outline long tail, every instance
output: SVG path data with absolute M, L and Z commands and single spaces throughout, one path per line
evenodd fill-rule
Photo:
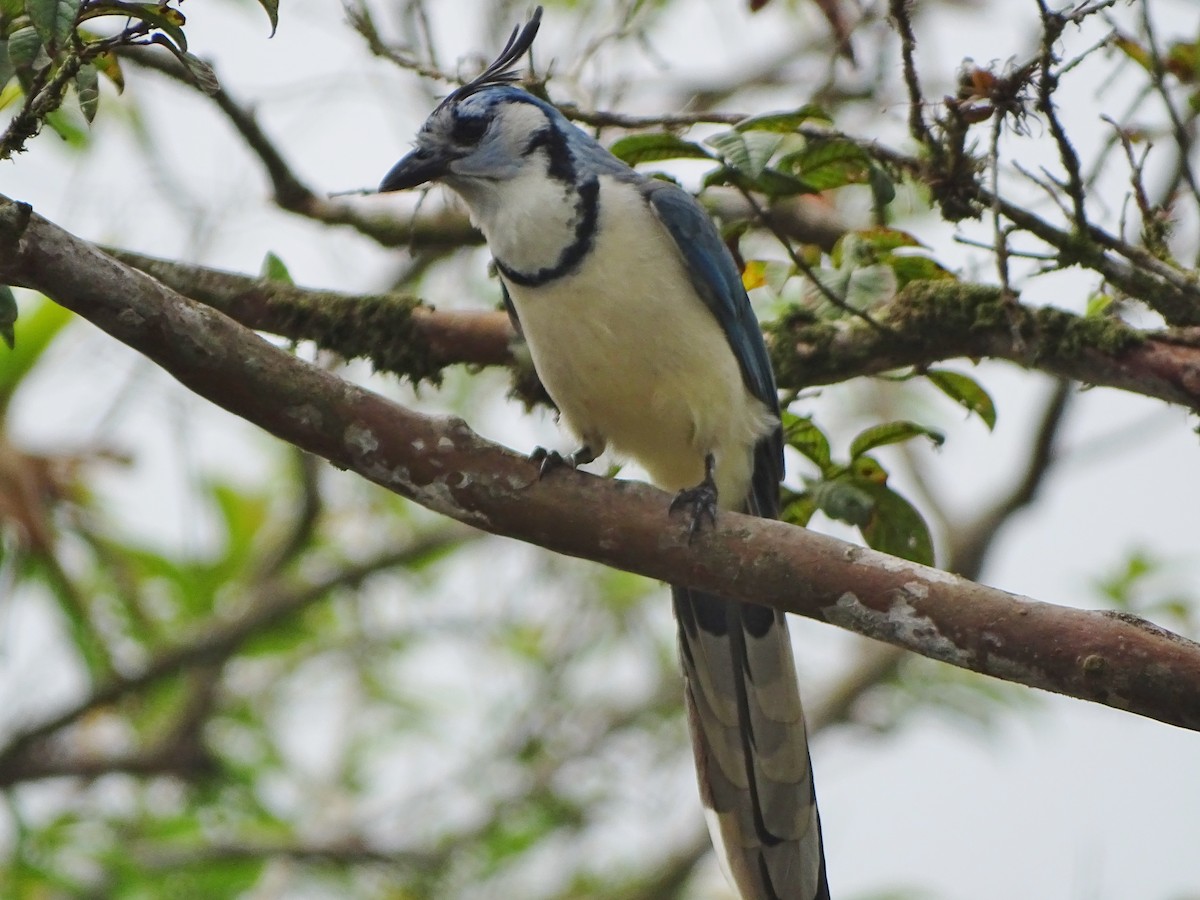
M 687 705 L 702 800 L 709 811 L 711 835 L 743 900 L 829 900 L 821 830 L 796 671 L 785 616 L 771 608 L 734 601 L 682 587 L 673 587 Z

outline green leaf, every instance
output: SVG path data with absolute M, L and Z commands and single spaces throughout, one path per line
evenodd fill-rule
M 853 478 L 862 481 L 880 484 L 887 484 L 888 474 L 884 468 L 874 457 L 867 455 L 862 455 L 852 459 L 847 470 Z
M 873 510 L 866 524 L 860 527 L 864 540 L 874 549 L 921 564 L 931 566 L 935 563 L 932 539 L 927 525 L 921 514 L 907 500 L 885 485 L 872 482 L 856 482 L 856 487 L 873 499 Z
M 1115 297 L 1109 293 L 1100 292 L 1090 296 L 1087 302 L 1085 314 L 1086 318 L 1096 318 L 1104 316 L 1115 301 Z
M 123 92 L 125 84 L 123 73 L 117 56 L 110 52 L 97 54 L 92 60 L 93 65 L 113 84 L 119 94 Z
M 60 108 L 46 114 L 45 121 L 72 149 L 80 149 L 85 147 L 89 144 L 90 135 L 82 122 L 73 115 L 69 115 L 64 109 Z
M 1140 44 L 1135 40 L 1123 34 L 1118 33 L 1112 43 L 1132 60 L 1148 72 L 1154 72 L 1153 56 Z
M 705 188 L 717 185 L 733 184 L 745 190 L 763 193 L 773 198 L 814 193 L 813 189 L 801 180 L 772 168 L 766 168 L 755 178 L 727 166 L 723 166 L 705 176 L 703 184 Z
M 8 39 L 0 36 L 0 90 L 7 86 L 8 82 L 13 78 L 16 73 L 15 68 L 11 62 L 8 50 Z
M 1163 61 L 1164 68 L 1178 79 L 1183 84 L 1193 84 L 1200 80 L 1200 40 L 1188 42 L 1175 42 L 1170 45 Z
M 798 271 L 794 263 L 779 261 L 766 261 L 764 272 L 765 284 L 777 295 L 781 294 L 786 284 Z
M 635 166 L 641 163 L 682 158 L 696 158 L 711 159 L 712 155 L 698 144 L 684 140 L 670 133 L 650 133 L 629 135 L 618 140 L 609 149 L 612 154 L 630 166 Z
M 872 457 L 862 456 L 855 459 L 850 469 L 833 478 L 810 484 L 808 494 L 787 498 L 797 505 L 796 513 L 812 515 L 807 505 L 814 506 L 831 518 L 858 527 L 868 545 L 875 549 L 919 563 L 932 566 L 934 562 L 933 546 L 928 527 L 920 513 L 906 500 L 886 485 L 887 473 Z
M 48 52 L 53 56 L 66 44 L 71 34 L 79 12 L 80 0 L 26 0 L 26 10 L 32 23 Z
M 746 145 L 744 135 L 736 131 L 731 130 L 716 134 L 705 139 L 705 143 L 714 148 L 722 159 L 729 167 L 740 170 L 746 169 L 749 165 L 749 151 Z
M 784 411 L 782 415 L 782 423 L 785 443 L 797 450 L 816 465 L 823 475 L 828 475 L 832 471 L 831 450 L 828 439 L 822 430 L 808 417 L 803 417 Z
M 89 62 L 81 66 L 75 77 L 75 87 L 81 111 L 84 117 L 89 124 L 93 122 L 98 108 L 99 98 L 99 76 L 97 67 Z
M 165 47 L 172 52 L 185 68 L 194 86 L 207 95 L 212 96 L 219 92 L 221 88 L 215 72 L 210 65 L 187 51 L 182 47 L 174 44 L 162 34 L 156 33 L 149 38 L 151 42 Z
M 834 267 L 838 269 L 845 269 L 874 263 L 877 259 L 877 255 L 870 243 L 854 231 L 849 231 L 841 236 L 836 242 L 830 254 L 830 259 Z
M 885 304 L 894 298 L 898 289 L 898 280 L 891 267 L 883 264 L 856 267 L 836 268 L 817 268 L 810 271 L 812 278 L 817 281 L 824 291 L 814 289 L 810 291 L 810 298 L 817 302 L 828 300 L 824 292 L 831 294 L 850 308 L 863 311 Z
M 15 30 L 10 34 L 7 45 L 9 62 L 21 81 L 23 87 L 29 88 L 32 74 L 48 65 L 50 61 L 46 55 L 42 45 L 42 40 L 37 31 L 30 25 Z
M 819 481 L 810 484 L 810 493 L 815 506 L 832 519 L 862 528 L 867 526 L 874 511 L 874 500 L 870 492 L 864 489 L 863 484 L 850 477 L 841 476 L 830 480 Z
M 923 243 L 913 235 L 906 231 L 886 226 L 875 226 L 869 228 L 859 229 L 852 232 L 856 240 L 881 253 L 893 251 L 900 248 L 917 247 L 926 247 Z
M 754 132 L 744 133 L 734 130 L 720 133 L 708 138 L 705 142 L 714 148 L 729 167 L 756 180 L 763 172 L 771 158 L 784 140 L 784 136 L 778 133 L 762 132 Z
M 895 271 L 888 265 L 880 264 L 857 268 L 850 272 L 843 298 L 847 305 L 856 310 L 865 311 L 890 302 L 895 296 L 899 288 Z
M 743 272 L 743 286 L 749 291 L 755 288 L 767 286 L 775 295 L 779 295 L 789 279 L 796 274 L 796 268 L 792 263 L 774 260 L 753 260 L 747 260 Z
M 894 272 L 897 291 L 914 280 L 957 280 L 955 276 L 930 257 L 916 253 L 897 253 L 896 251 L 925 247 L 914 236 L 904 231 L 882 226 L 846 232 L 836 243 L 830 257 L 838 268 L 852 268 L 878 264 L 886 265 Z
M 892 203 L 896 196 L 896 189 L 894 180 L 882 167 L 872 164 L 869 182 L 876 207 L 881 209 Z
M 271 38 L 275 35 L 278 25 L 278 6 L 279 0 L 257 0 L 267 14 L 271 25 Z
M 800 126 L 809 121 L 816 120 L 828 123 L 833 121 L 828 113 L 817 104 L 808 104 L 793 111 L 774 112 L 750 117 L 734 125 L 735 130 L 740 132 L 753 131 L 765 131 L 785 133 L 795 133 Z
M 15 296 L 11 288 L 6 285 L 0 285 L 0 337 L 10 350 L 15 349 L 15 336 L 14 327 L 18 317 L 18 309 Z
M 130 704 L 128 722 L 147 743 L 155 736 L 166 733 L 178 720 L 181 710 L 185 708 L 189 696 L 195 689 L 194 683 L 185 678 L 171 677 L 153 682 L 138 694 L 137 704 Z
M 261 266 L 261 276 L 269 281 L 290 285 L 295 284 L 285 263 L 274 252 L 268 251 Z
M 822 267 L 814 267 L 809 270 L 808 275 L 815 284 L 807 294 L 806 298 L 816 304 L 828 303 L 827 293 L 837 298 L 841 303 L 845 303 L 845 296 L 849 281 L 849 273 L 836 268 Z M 829 310 L 821 309 L 822 314 L 828 314 Z
M 208 63 L 188 52 L 184 51 L 176 55 L 185 66 L 195 86 L 208 96 L 212 96 L 218 93 L 221 88 L 219 81 L 214 70 Z
M 780 167 L 790 172 L 817 190 L 829 190 L 849 184 L 869 183 L 873 166 L 870 157 L 857 145 L 850 141 L 832 140 L 810 141 L 804 149 L 789 154 L 780 161 Z
M 957 280 L 956 276 L 930 257 L 921 255 L 888 255 L 886 262 L 896 275 L 899 289 L 911 282 L 925 280 L 931 281 L 950 280 Z
M 781 502 L 780 519 L 786 523 L 806 527 L 817 508 L 811 492 L 795 492 L 785 489 L 782 491 Z
M 997 418 L 997 412 L 991 397 L 979 383 L 969 376 L 949 370 L 939 369 L 930 369 L 924 373 L 931 383 L 951 399 L 971 412 L 979 416 L 989 430 L 994 430 Z
M 945 439 L 943 435 L 933 430 L 909 421 L 895 421 L 870 427 L 859 433 L 853 440 L 850 447 L 851 460 L 855 460 L 877 447 L 903 442 L 918 437 L 927 437 L 937 446 L 943 445 Z

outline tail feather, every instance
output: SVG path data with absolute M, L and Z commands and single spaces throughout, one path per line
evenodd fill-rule
M 686 696 L 702 799 L 711 812 L 712 833 L 743 900 L 828 900 L 822 842 L 800 697 L 785 617 L 779 612 L 676 586 L 673 591 L 686 689 Z

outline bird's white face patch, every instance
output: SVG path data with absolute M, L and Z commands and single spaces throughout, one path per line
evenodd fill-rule
M 535 139 L 552 126 L 543 110 L 530 103 L 512 102 L 496 106 L 492 122 L 478 149 L 451 164 L 448 174 L 442 179 L 468 204 L 473 222 L 482 230 L 494 257 L 515 271 L 534 272 L 555 265 L 564 250 L 576 240 L 580 212 L 577 185 L 549 175 L 552 163 L 547 147 Z
M 529 137 L 549 124 L 544 111 L 531 103 L 517 102 L 509 102 L 497 107 L 495 116 L 496 124 L 492 126 L 497 129 L 500 135 L 509 146 L 518 149 L 518 156 Z
M 457 152 L 462 154 L 450 164 L 445 182 L 468 199 L 467 192 L 487 191 L 489 187 L 532 170 L 544 172 L 544 168 L 526 154 L 526 149 L 532 136 L 549 125 L 545 113 L 533 104 L 522 102 L 507 102 L 474 112 L 468 99 L 462 103 L 462 109 L 448 116 L 446 125 L 442 126 L 443 140 L 453 141 L 453 119 L 474 118 L 489 123 L 474 149 L 457 146 Z

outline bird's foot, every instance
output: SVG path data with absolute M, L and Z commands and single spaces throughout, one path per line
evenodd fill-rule
M 691 515 L 687 531 L 687 538 L 690 543 L 706 518 L 715 528 L 717 508 L 718 493 L 713 474 L 715 462 L 712 453 L 706 455 L 704 479 L 697 486 L 679 491 L 669 507 L 669 514 L 684 508 L 690 509 Z
M 572 453 L 566 456 L 555 450 L 548 450 L 542 447 L 536 447 L 529 456 L 530 461 L 539 463 L 538 480 L 540 480 L 553 470 L 564 467 L 575 469 L 579 466 L 592 462 L 598 454 L 591 450 L 587 445 L 583 445 Z

